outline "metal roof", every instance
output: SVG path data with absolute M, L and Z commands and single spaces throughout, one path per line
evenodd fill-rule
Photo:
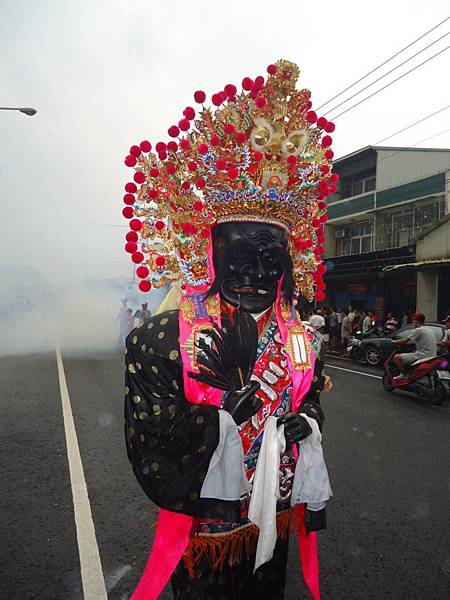
M 340 162 L 345 161 L 364 153 L 368 153 L 371 151 L 387 151 L 392 150 L 397 152 L 406 151 L 429 152 L 450 152 L 450 148 L 428 148 L 408 147 L 386 146 L 373 146 L 369 145 L 341 157 L 333 161 L 335 165 Z
M 433 266 L 445 266 L 446 264 L 450 264 L 450 258 L 444 258 L 442 259 L 433 259 L 425 260 L 413 263 L 406 263 L 394 265 L 388 265 L 382 269 L 386 272 L 401 269 L 411 268 L 415 268 Z

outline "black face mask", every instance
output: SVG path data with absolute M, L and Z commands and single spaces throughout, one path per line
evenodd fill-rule
M 294 288 L 292 273 L 293 264 L 288 251 L 288 234 L 281 228 L 263 223 L 251 222 L 240 223 L 234 222 L 217 225 L 213 232 L 213 255 L 216 278 L 208 294 L 218 293 L 222 298 L 234 307 L 239 307 L 253 314 L 263 312 L 275 303 L 278 283 L 283 274 L 283 293 L 285 300 L 291 301 Z

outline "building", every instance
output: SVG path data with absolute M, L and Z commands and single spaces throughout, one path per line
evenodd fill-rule
M 357 308 L 374 309 L 381 313 L 392 311 L 400 316 L 404 310 L 423 310 L 429 319 L 437 319 L 450 305 L 446 299 L 449 282 L 448 268 L 450 264 L 449 233 L 450 223 L 447 216 L 450 211 L 450 149 L 430 149 L 399 147 L 369 146 L 334 161 L 334 170 L 340 177 L 337 192 L 329 197 L 328 220 L 325 229 L 325 260 L 328 270 L 326 277 L 327 289 L 327 302 L 342 308 L 351 305 Z

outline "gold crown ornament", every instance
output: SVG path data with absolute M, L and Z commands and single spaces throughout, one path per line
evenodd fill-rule
M 294 276 L 299 292 L 308 299 L 324 300 L 323 275 L 327 268 L 321 264 L 324 236 L 323 225 L 327 218 L 325 198 L 336 189 L 337 175 L 331 173 L 333 155 L 329 133 L 335 130 L 334 124 L 317 115 L 312 109 L 310 90 L 296 90 L 299 68 L 292 62 L 281 60 L 267 68 L 268 77 L 243 78 L 241 92 L 232 84 L 226 85 L 223 91 L 213 94 L 211 108 L 205 106 L 206 94 L 202 91 L 195 92 L 194 99 L 201 107 L 198 113 L 191 107 L 185 108 L 181 121 L 167 130 L 172 141 L 156 143 L 154 150 L 148 140 L 131 147 L 124 163 L 135 170 L 133 180 L 125 185 L 123 216 L 131 221 L 125 248 L 134 263 L 140 265 L 136 271 L 141 280 L 139 286 L 143 292 L 181 278 L 191 286 L 208 285 L 208 251 L 211 227 L 225 221 L 257 221 L 281 226 L 289 233 L 289 247 L 294 266 Z

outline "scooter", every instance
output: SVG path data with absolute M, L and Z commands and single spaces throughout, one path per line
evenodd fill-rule
M 450 374 L 446 369 L 447 364 L 442 357 L 436 357 L 417 361 L 408 367 L 405 372 L 406 377 L 403 379 L 395 379 L 399 372 L 393 361 L 394 355 L 400 352 L 397 348 L 389 356 L 385 362 L 384 367 L 385 371 L 382 379 L 382 383 L 385 390 L 391 392 L 398 390 L 408 391 L 414 393 L 420 398 L 429 400 L 434 405 L 441 405 L 446 398 L 447 392 L 450 387 Z

